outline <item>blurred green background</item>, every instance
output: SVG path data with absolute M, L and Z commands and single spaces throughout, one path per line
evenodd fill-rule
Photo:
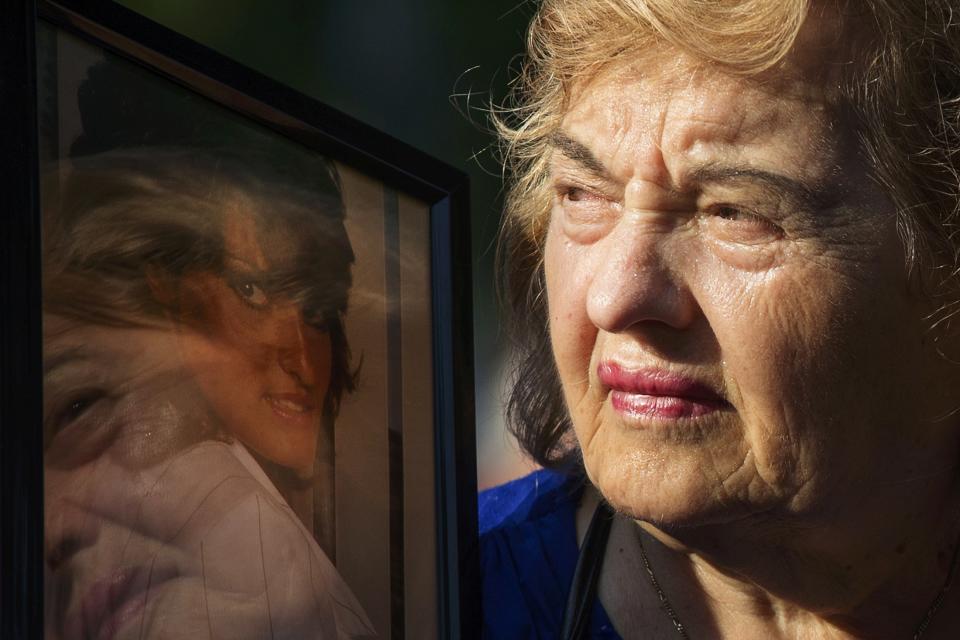
M 486 0 L 479 2 L 440 0 L 204 0 L 122 0 L 122 4 L 233 59 L 347 113 L 470 174 L 474 279 L 473 293 L 479 480 L 481 487 L 497 483 L 521 473 L 525 467 L 502 426 L 501 397 L 505 341 L 498 326 L 493 273 L 495 237 L 501 204 L 501 178 L 486 117 L 487 106 L 503 100 L 510 75 L 509 66 L 523 46 L 525 27 L 533 11 L 532 3 L 521 0 Z

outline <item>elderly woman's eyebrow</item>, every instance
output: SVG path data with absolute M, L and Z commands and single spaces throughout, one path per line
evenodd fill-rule
M 558 150 L 566 157 L 580 165 L 585 169 L 598 177 L 609 179 L 610 175 L 603 163 L 599 161 L 586 145 L 574 139 L 562 131 L 557 131 L 550 136 L 549 140 L 552 146 Z
M 699 185 L 715 183 L 745 182 L 759 184 L 783 197 L 805 206 L 815 207 L 823 204 L 822 190 L 796 179 L 783 175 L 754 167 L 716 164 L 705 164 L 692 169 L 685 177 L 685 182 L 692 185 Z
M 749 182 L 758 183 L 780 195 L 806 206 L 816 206 L 822 204 L 821 190 L 784 175 L 748 166 L 725 165 L 710 163 L 695 168 L 686 175 L 684 182 L 691 185 L 699 185 L 711 183 Z M 558 131 L 550 136 L 550 144 L 565 156 L 591 173 L 603 179 L 611 179 L 608 171 L 587 146 L 562 131 Z

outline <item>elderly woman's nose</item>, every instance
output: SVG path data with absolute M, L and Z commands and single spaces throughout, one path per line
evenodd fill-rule
M 638 323 L 654 322 L 680 329 L 692 324 L 697 312 L 697 303 L 684 279 L 679 258 L 672 249 L 667 229 L 670 222 L 652 218 L 662 214 L 652 213 L 648 218 L 617 230 L 604 240 L 587 293 L 587 313 L 592 323 L 601 330 L 613 333 L 627 330 Z

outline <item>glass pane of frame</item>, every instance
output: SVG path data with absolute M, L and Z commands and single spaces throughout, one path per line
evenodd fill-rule
M 37 32 L 43 231 L 45 545 L 45 625 L 47 638 L 429 638 L 438 636 L 437 470 L 430 205 L 346 164 L 260 126 L 170 80 L 49 24 Z

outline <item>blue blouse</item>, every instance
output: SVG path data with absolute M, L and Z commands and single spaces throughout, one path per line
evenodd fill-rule
M 479 494 L 480 558 L 482 580 L 483 638 L 501 640 L 552 640 L 560 638 L 563 616 L 578 556 L 575 521 L 575 511 L 583 490 L 582 481 L 548 470 L 541 470 Z M 621 640 L 598 599 L 593 609 L 589 637 L 595 640 Z

